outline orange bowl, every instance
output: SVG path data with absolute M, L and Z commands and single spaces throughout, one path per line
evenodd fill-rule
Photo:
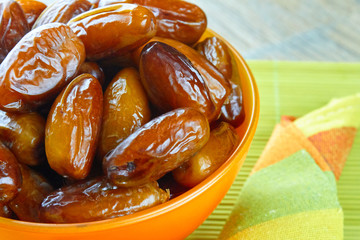
M 125 239 L 155 239 L 159 240 L 178 239 L 183 239 L 193 232 L 212 212 L 220 202 L 228 191 L 243 163 L 250 147 L 251 142 L 254 136 L 259 116 L 259 98 L 258 91 L 255 80 L 248 66 L 244 60 L 236 50 L 228 44 L 233 54 L 237 72 L 240 75 L 243 92 L 244 105 L 246 114 L 245 121 L 240 127 L 236 129 L 242 140 L 233 154 L 218 170 L 198 185 L 185 193 L 161 205 L 127 216 L 106 220 L 94 222 L 78 224 L 47 224 L 33 223 L 3 218 L 0 217 L 0 238 L 10 240 L 72 240 Z M 215 36 L 225 40 L 209 29 L 204 34 L 203 39 L 210 36 Z

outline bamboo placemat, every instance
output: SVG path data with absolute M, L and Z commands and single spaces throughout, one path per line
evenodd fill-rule
M 301 116 L 326 104 L 331 98 L 342 97 L 360 92 L 360 63 L 327 63 L 293 62 L 248 61 L 250 66 L 258 84 L 261 102 L 260 118 L 256 134 L 246 160 L 233 185 L 226 196 L 221 203 L 208 219 L 191 235 L 187 238 L 190 240 L 201 239 L 216 239 L 220 232 L 235 203 L 243 184 L 256 161 L 260 155 L 272 132 L 273 128 L 280 120 L 281 115 Z M 360 133 L 358 133 L 354 143 L 353 148 L 344 169 L 341 177 L 338 183 L 338 194 L 340 202 L 343 208 L 345 217 L 344 222 L 344 240 L 356 240 L 360 239 Z

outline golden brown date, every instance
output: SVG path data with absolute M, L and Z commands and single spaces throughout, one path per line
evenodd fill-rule
M 158 185 L 156 181 L 148 183 L 139 187 L 123 188 L 117 187 L 109 183 L 107 179 L 103 178 L 98 178 L 84 182 L 78 183 L 60 189 L 49 195 L 43 202 L 41 206 L 41 219 L 43 222 L 56 223 L 74 223 L 95 221 L 118 217 L 131 214 L 160 204 L 166 202 L 169 198 L 169 192 L 162 190 Z
M 209 140 L 207 143 L 198 153 L 172 172 L 175 180 L 182 185 L 188 187 L 193 187 L 205 179 L 219 168 L 231 155 L 238 145 L 240 140 L 238 135 L 230 124 L 222 122 L 219 126 L 211 131 Z
M 0 142 L 0 204 L 8 202 L 14 198 L 18 192 L 21 186 L 21 174 L 19 166 L 15 157 L 7 147 Z
M 26 166 L 22 164 L 20 166 L 22 177 L 22 184 L 21 189 L 17 195 L 9 204 L 9 206 L 19 219 L 25 221 L 35 222 L 39 222 L 39 217 L 40 207 L 41 203 L 48 194 L 53 191 L 52 187 L 47 181 L 47 180 L 38 173 Z
M 101 126 L 103 107 L 103 95 L 100 83 L 91 74 L 83 74 L 74 79 L 58 96 L 52 106 L 47 120 L 45 134 L 45 149 L 47 158 L 51 168 L 64 177 L 69 177 L 75 179 L 83 179 L 89 174 L 92 162 L 95 154 Z
M 197 6 L 189 2 L 176 0 L 101 0 L 98 6 L 103 6 L 107 5 L 127 2 L 128 3 L 134 3 L 148 8 L 152 11 L 156 18 L 157 24 L 157 31 L 156 35 L 162 37 L 174 39 L 189 45 L 195 44 L 200 38 L 206 29 L 207 25 L 207 21 L 205 13 Z
M 0 63 L 2 62 L 10 51 L 20 40 L 29 30 L 29 27 L 23 11 L 20 5 L 16 1 L 12 0 L 5 0 L 0 3 Z
M 118 73 L 106 89 L 104 96 L 104 107 L 103 122 L 99 146 L 99 155 L 101 160 L 104 157 L 106 153 L 113 149 L 122 141 L 132 133 L 151 119 L 151 114 L 146 94 L 141 83 L 140 76 L 136 69 L 132 68 L 125 68 Z
M 105 173 L 111 182 L 119 186 L 132 186 L 141 185 L 151 181 L 157 180 L 163 176 L 168 172 L 176 168 L 203 147 L 209 138 L 209 125 L 205 116 L 197 110 L 190 108 L 184 108 L 171 111 L 152 120 L 140 128 L 123 141 L 112 151 L 105 156 L 103 162 Z
M 47 5 L 39 1 L 35 0 L 16 0 L 21 6 L 25 14 L 26 19 L 28 23 L 29 28 L 31 29 L 37 19 L 47 6 Z
M 105 76 L 103 71 L 101 67 L 95 62 L 84 62 L 80 67 L 79 72 L 78 70 L 78 75 L 84 74 L 86 73 L 90 74 L 96 78 L 103 87 L 105 84 Z
M 77 35 L 84 43 L 88 60 L 99 60 L 103 58 L 112 57 L 119 55 L 124 55 L 128 53 L 132 50 L 142 45 L 154 36 L 156 32 L 156 20 L 151 11 L 144 7 L 133 4 L 121 4 L 100 8 L 99 8 L 86 12 L 72 19 L 68 24 Z
M 140 69 L 141 79 L 150 100 L 156 107 L 164 112 L 178 108 L 185 107 L 192 107 L 205 114 L 210 121 L 216 118 L 218 114 L 215 110 L 215 106 L 212 100 L 208 89 L 202 77 L 187 58 L 181 53 L 174 48 L 166 44 L 159 42 L 150 42 L 143 50 L 140 63 Z
M 76 74 L 85 57 L 85 52 L 84 45 L 68 26 L 60 23 L 52 23 L 40 27 L 33 30 L 23 37 L 21 40 L 7 56 L 0 66 L 0 109 L 8 111 L 27 111 L 32 110 L 51 101 Z
M 85 0 L 59 0 L 55 1 L 45 9 L 34 24 L 33 29 L 45 24 L 57 22 L 62 23 L 67 23 L 73 18 L 78 15 L 91 9 L 93 6 L 89 1 Z
M 10 113 L 0 110 L 0 139 L 13 153 L 16 157 L 19 162 L 29 165 L 37 165 L 44 161 L 44 147 L 45 125 L 45 121 L 43 117 L 36 113 L 24 113 L 20 114 L 14 113 Z
M 231 79 L 232 75 L 232 68 L 231 55 L 229 50 L 225 42 L 224 42 L 220 39 L 216 37 L 210 37 L 199 43 L 194 48 L 210 62 L 223 74 L 226 79 Z

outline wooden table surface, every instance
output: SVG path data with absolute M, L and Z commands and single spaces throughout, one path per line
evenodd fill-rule
M 249 0 L 187 0 L 200 6 L 208 16 L 208 26 L 224 37 L 247 59 L 306 61 L 345 61 L 349 62 L 360 61 L 360 0 Z

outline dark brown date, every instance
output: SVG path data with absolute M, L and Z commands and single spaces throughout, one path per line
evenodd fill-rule
M 218 113 L 216 111 L 208 89 L 202 77 L 189 60 L 181 53 L 174 48 L 166 44 L 159 42 L 150 42 L 143 50 L 141 55 L 140 68 L 141 79 L 151 101 L 155 106 L 164 112 L 178 108 L 185 107 L 193 107 L 206 115 L 210 122 L 217 117 Z
M 74 79 L 58 96 L 52 106 L 47 121 L 46 126 L 45 145 L 46 155 L 51 168 L 64 177 L 69 177 L 75 179 L 84 179 L 89 174 L 93 159 L 95 155 L 101 126 L 103 107 L 103 97 L 101 85 L 91 74 L 83 74 Z
M 45 24 L 58 22 L 59 23 L 67 23 L 73 18 L 78 15 L 91 9 L 93 6 L 89 1 L 85 0 L 57 0 L 47 7 L 38 18 L 34 25 L 33 24 L 33 29 Z
M 68 24 L 77 35 L 84 43 L 88 60 L 93 61 L 109 57 L 115 57 L 119 55 L 124 55 L 145 43 L 155 35 L 156 31 L 156 19 L 151 11 L 144 7 L 133 4 L 119 4 L 95 9 L 84 13 L 72 19 Z
M 245 118 L 245 113 L 243 105 L 243 94 L 240 85 L 230 82 L 230 83 L 232 87 L 232 91 L 228 97 L 228 101 L 223 104 L 221 111 L 222 113 L 221 118 L 222 120 L 231 124 L 232 126 L 237 127 L 241 125 L 244 122 Z
M 106 89 L 104 96 L 104 107 L 103 122 L 99 147 L 100 160 L 104 157 L 106 153 L 113 149 L 122 141 L 132 133 L 151 119 L 151 114 L 146 94 L 141 83 L 140 76 L 136 69 L 132 68 L 125 68 L 118 73 Z
M 174 39 L 189 45 L 195 44 L 200 38 L 206 29 L 207 25 L 207 21 L 205 13 L 197 6 L 189 2 L 176 0 L 100 0 L 99 6 L 122 3 L 134 3 L 148 8 L 152 11 L 156 18 L 157 24 L 157 31 L 156 35 L 162 37 Z
M 0 202 L 0 217 L 9 218 L 13 219 L 17 216 L 14 216 L 14 214 L 12 210 L 6 205 L 2 205 Z
M 5 0 L 0 2 L 0 63 L 2 62 L 10 51 L 20 40 L 29 30 L 29 27 L 23 11 L 20 5 L 16 1 L 12 0 Z
M 0 142 L 0 205 L 8 202 L 14 198 L 20 189 L 21 185 L 21 174 L 19 166 L 15 157 L 7 147 Z
M 10 113 L 0 110 L 0 139 L 13 153 L 16 157 L 19 162 L 29 165 L 37 165 L 44 161 L 44 147 L 45 125 L 45 119 L 36 113 L 24 113 L 22 114 Z
M 43 222 L 56 223 L 75 223 L 95 221 L 113 218 L 131 214 L 160 204 L 166 202 L 169 198 L 169 193 L 159 188 L 157 182 L 154 181 L 138 187 L 124 188 L 117 187 L 109 183 L 107 179 L 103 178 L 91 180 L 86 182 L 78 183 L 59 189 L 48 196 L 43 202 L 41 206 L 41 219 Z
M 232 126 L 228 123 L 222 122 L 219 126 L 211 131 L 209 140 L 205 146 L 195 155 L 185 162 L 178 168 L 173 171 L 173 175 L 175 180 L 182 185 L 188 187 L 194 187 L 205 179 L 219 168 L 231 155 L 238 145 L 240 141 L 239 137 Z
M 124 187 L 141 185 L 151 181 L 157 180 L 180 165 L 204 146 L 209 137 L 209 125 L 205 116 L 197 110 L 190 108 L 185 108 L 172 111 L 154 119 L 140 128 L 123 141 L 112 151 L 106 155 L 103 162 L 105 173 L 112 183 Z
M 39 218 L 40 208 L 41 203 L 48 194 L 53 191 L 52 187 L 47 181 L 47 180 L 38 173 L 26 166 L 22 164 L 20 166 L 22 177 L 22 184 L 20 192 L 17 195 L 9 204 L 9 206 L 19 219 L 23 221 L 39 222 Z
M 27 20 L 29 28 L 33 28 L 32 27 L 37 19 L 47 6 L 43 3 L 39 1 L 35 0 L 16 0 L 21 6 L 25 14 L 25 16 Z
M 105 83 L 105 76 L 103 71 L 101 67 L 95 62 L 84 62 L 80 67 L 78 74 L 79 75 L 87 73 L 90 74 L 96 78 L 103 87 Z
M 84 46 L 80 39 L 74 34 L 68 26 L 60 23 L 53 23 L 39 27 L 25 35 L 12 51 L 8 55 L 0 66 L 0 109 L 8 111 L 27 111 L 32 110 L 54 99 L 64 86 L 69 83 L 76 74 L 85 57 L 85 51 Z

